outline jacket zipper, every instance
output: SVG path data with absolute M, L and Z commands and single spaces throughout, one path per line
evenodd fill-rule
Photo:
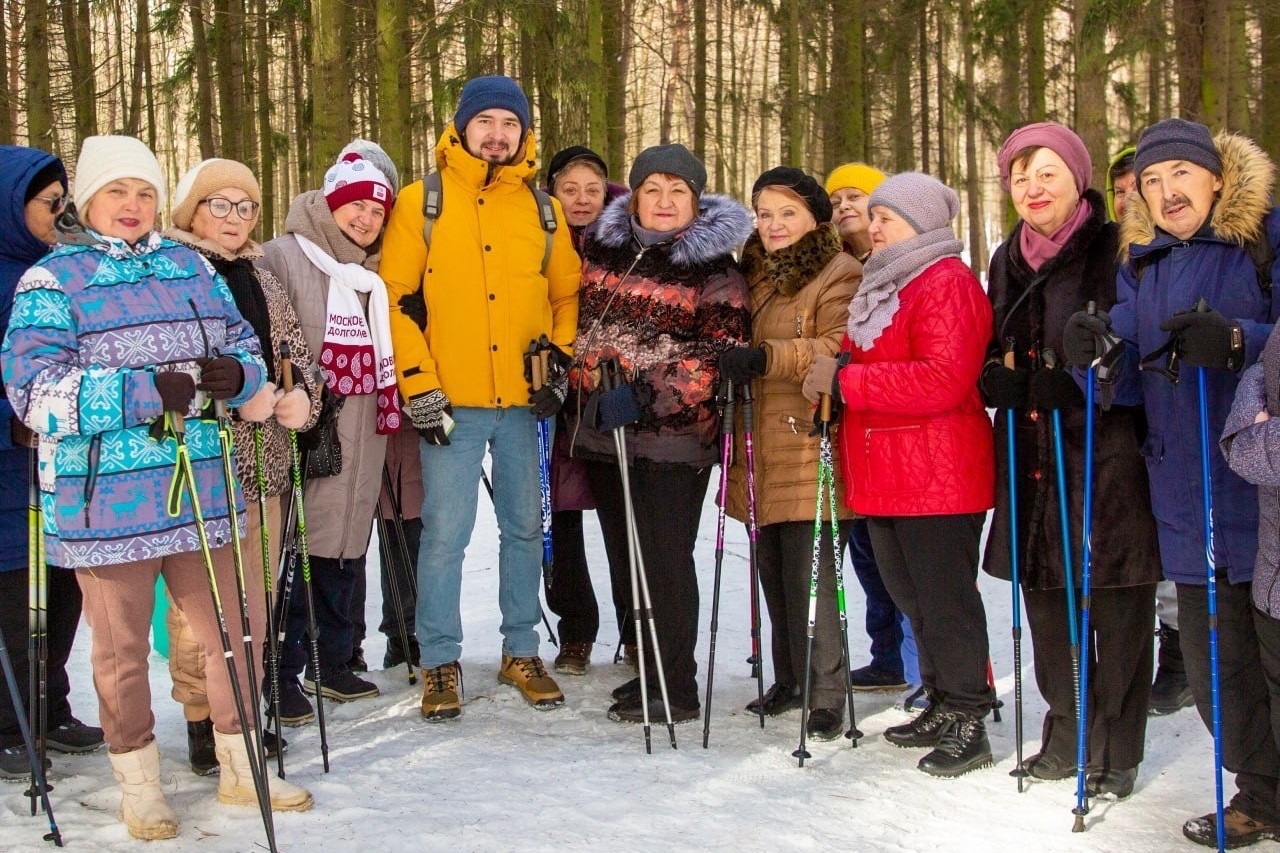
M 101 433 L 97 433 L 92 436 L 88 453 L 88 470 L 84 490 L 84 526 L 86 530 L 90 529 L 90 503 L 95 491 L 100 457 Z

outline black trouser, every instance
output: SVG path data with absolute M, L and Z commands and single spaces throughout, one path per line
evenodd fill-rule
M 415 637 L 416 616 L 416 583 L 420 541 L 423 525 L 420 518 L 405 518 L 401 522 L 408 553 L 407 563 L 400 547 L 394 518 L 386 518 L 383 527 L 387 534 L 385 540 L 380 537 L 380 549 L 381 559 L 380 582 L 382 593 L 382 615 L 378 630 L 390 640 L 399 641 L 400 622 L 397 618 L 394 592 L 398 592 L 402 619 L 408 638 Z M 356 636 L 363 638 L 363 630 Z
M 72 715 L 68 697 L 70 687 L 66 667 L 80 619 L 82 596 L 74 571 L 51 567 L 47 571 L 47 721 L 50 729 L 69 721 Z M 22 707 L 27 707 L 29 677 L 28 658 L 29 619 L 28 612 L 28 570 L 22 569 L 0 572 L 0 630 L 13 667 Z M 0 748 L 21 745 L 23 741 L 13 702 L 6 682 L 0 677 Z
M 633 508 L 670 700 L 674 707 L 696 709 L 700 705 L 696 680 L 697 665 L 694 655 L 698 632 L 699 592 L 693 553 L 703 503 L 710 480 L 711 468 L 696 469 L 676 464 L 661 465 L 638 462 L 628 469 Z M 587 470 L 598 513 L 610 566 L 615 605 L 620 625 L 633 619 L 628 603 L 632 602 L 627 530 L 621 479 L 616 463 L 588 462 Z M 658 684 L 649 632 L 645 627 L 644 644 L 647 680 L 654 691 Z
M 771 648 L 775 683 L 801 685 L 805 666 L 812 558 L 813 522 L 778 522 L 761 527 L 758 532 L 757 558 L 761 584 L 771 624 Z M 841 708 L 845 700 L 841 630 L 838 615 L 834 566 L 829 523 L 824 523 L 821 538 L 813 655 L 810 669 L 812 673 L 810 706 L 814 708 Z M 840 522 L 839 535 L 843 542 L 852 522 Z
M 1153 666 L 1154 583 L 1128 587 L 1102 588 L 1091 590 L 1088 686 L 1088 767 L 1092 770 L 1126 770 L 1137 767 L 1142 760 Z M 1034 666 L 1037 685 L 1048 706 L 1043 723 L 1041 753 L 1052 754 L 1068 766 L 1077 764 L 1077 721 L 1065 589 L 1049 590 L 1024 590 L 1023 594 L 1034 651 Z
M 352 595 L 357 579 L 364 575 L 366 559 L 363 555 L 355 560 L 310 556 L 310 563 L 319 655 L 322 677 L 348 664 L 353 650 L 353 626 L 349 617 Z M 287 611 L 285 640 L 281 652 L 281 678 L 294 678 L 310 665 L 310 647 L 307 631 L 306 593 L 300 564 L 295 569 L 294 580 Z
M 896 605 L 909 617 L 918 647 L 923 687 L 942 702 L 943 708 L 981 718 L 988 712 L 995 698 L 986 678 L 989 649 L 984 606 L 976 585 L 980 540 L 985 513 L 910 517 L 868 517 L 874 551 L 884 582 Z
M 884 585 L 875 557 L 865 519 L 858 519 L 851 524 L 847 538 L 847 547 L 855 574 L 864 592 L 866 606 L 865 625 L 866 631 L 871 640 L 871 666 L 903 677 L 904 667 L 901 649 L 904 637 L 900 619 L 901 613 Z
M 599 628 L 599 608 L 587 564 L 583 528 L 583 512 L 579 510 L 562 510 L 552 513 L 553 563 L 550 588 L 547 593 L 547 607 L 559 617 L 557 630 L 561 643 L 595 643 Z
M 1269 824 L 1280 823 L 1280 757 L 1275 736 L 1280 732 L 1280 623 L 1252 607 L 1250 583 L 1229 584 L 1221 568 L 1216 586 L 1223 768 L 1235 773 L 1237 791 L 1229 803 L 1256 819 Z M 1199 715 L 1212 732 L 1212 715 L 1207 591 L 1206 586 L 1178 583 L 1179 637 L 1189 683 Z

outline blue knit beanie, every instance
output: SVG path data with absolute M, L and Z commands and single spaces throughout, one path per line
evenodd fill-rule
M 1134 161 L 1134 172 L 1140 179 L 1144 170 L 1159 162 L 1180 160 L 1197 164 L 1221 178 L 1222 164 L 1220 155 L 1209 130 L 1205 125 L 1177 118 L 1162 121 L 1148 127 L 1140 134 Z
M 527 98 L 516 82 L 509 77 L 499 75 L 474 77 L 464 85 L 453 121 L 458 132 L 465 134 L 466 125 L 479 113 L 488 109 L 505 109 L 515 114 L 520 119 L 522 134 L 528 131 L 530 124 L 530 108 Z

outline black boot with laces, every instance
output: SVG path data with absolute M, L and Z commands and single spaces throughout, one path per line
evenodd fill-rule
M 910 722 L 887 728 L 884 733 L 885 739 L 897 746 L 905 748 L 932 747 L 938 744 L 947 721 L 942 716 L 940 700 L 935 696 L 930 695 L 928 706 Z
M 961 711 L 946 711 L 939 714 L 945 723 L 937 747 L 918 762 L 918 769 L 935 777 L 952 778 L 992 764 L 992 755 L 983 720 L 979 717 Z

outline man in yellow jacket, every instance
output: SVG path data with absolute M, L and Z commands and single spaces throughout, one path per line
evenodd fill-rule
M 577 325 L 580 264 L 558 203 L 553 203 L 556 228 L 545 222 L 530 184 L 538 166 L 527 98 L 513 79 L 491 75 L 466 82 L 453 120 L 435 146 L 439 192 L 429 217 L 424 211 L 422 180 L 405 187 L 387 225 L 380 271 L 391 303 L 391 328 L 400 390 L 411 421 L 420 434 L 425 493 L 416 618 L 424 680 L 422 715 L 431 722 L 460 716 L 461 582 L 463 556 L 474 526 L 481 464 L 487 447 L 492 457 L 493 500 L 499 528 L 499 605 L 502 613 L 503 657 L 499 680 L 514 685 L 535 708 L 559 707 L 565 699 L 538 656 L 539 583 L 542 560 L 537 418 L 553 416 L 563 400 L 564 374 Z M 552 344 L 549 383 L 534 394 L 526 377 L 524 352 L 544 335 Z

